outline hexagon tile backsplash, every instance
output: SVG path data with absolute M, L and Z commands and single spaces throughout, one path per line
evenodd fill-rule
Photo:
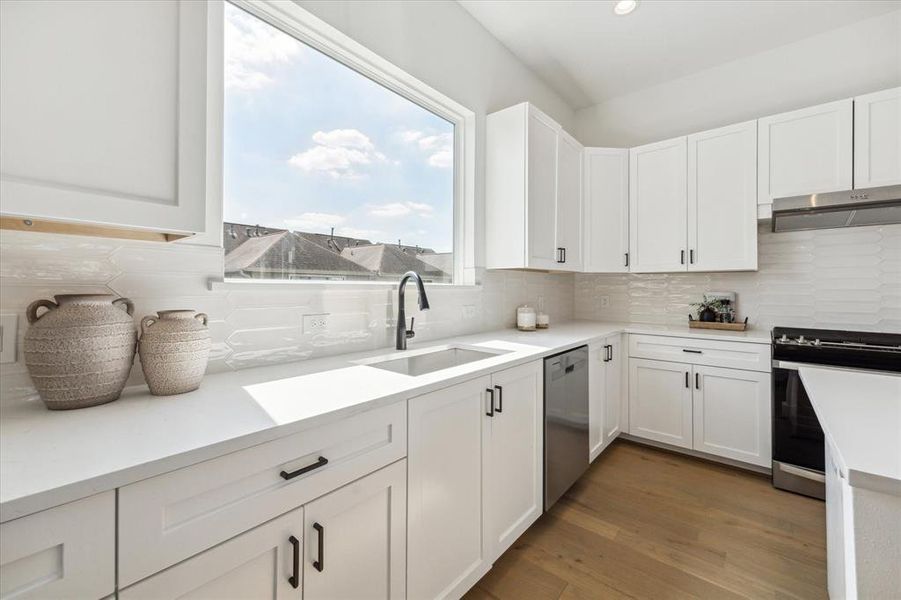
M 786 326 L 901 332 L 901 225 L 810 231 L 774 234 L 761 224 L 758 241 L 758 272 L 576 275 L 575 318 L 667 324 L 684 324 L 690 309 L 688 304 L 700 301 L 705 291 L 736 291 L 739 317 L 749 317 L 749 324 L 758 329 Z M 609 306 L 601 306 L 601 296 L 609 297 Z
M 393 348 L 397 292 L 386 287 L 320 287 L 208 290 L 208 279 L 221 277 L 223 256 L 220 248 L 173 243 L 168 245 L 4 230 L 0 232 L 0 312 L 19 314 L 19 349 L 28 325 L 23 312 L 31 301 L 65 293 L 112 293 L 131 298 L 135 304 L 135 319 L 164 309 L 191 308 L 207 313 L 213 342 L 208 373 L 379 348 Z M 432 309 L 423 313 L 415 309 L 416 293 L 407 293 L 407 316 L 416 316 L 417 341 L 515 326 L 515 307 L 526 302 L 535 305 L 542 296 L 553 323 L 573 319 L 574 275 L 508 271 L 479 273 L 482 285 L 466 287 L 427 287 Z M 0 365 L 0 404 L 37 399 L 20 355 L 17 363 Z M 305 333 L 302 327 L 303 314 L 328 313 L 328 328 L 325 332 Z M 128 385 L 144 382 L 137 359 Z

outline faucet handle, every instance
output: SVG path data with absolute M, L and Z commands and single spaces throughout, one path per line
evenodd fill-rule
M 411 322 L 410 329 L 405 331 L 405 337 L 408 339 L 415 337 L 414 326 L 415 321 L 415 317 L 411 317 Z

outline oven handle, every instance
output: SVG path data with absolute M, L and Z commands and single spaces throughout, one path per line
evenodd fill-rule
M 788 474 L 811 480 L 822 483 L 825 482 L 825 475 L 821 473 L 798 467 L 782 463 L 778 463 L 778 468 L 782 471 Z
M 845 372 L 861 372 L 862 369 L 853 367 L 846 367 L 831 365 L 825 365 L 813 363 L 801 363 L 786 361 L 772 360 L 771 365 L 773 369 L 781 369 L 793 371 L 797 371 L 801 367 L 807 367 L 826 370 Z M 891 375 L 897 375 L 897 372 L 880 370 L 864 369 L 866 372 L 876 374 L 883 373 Z

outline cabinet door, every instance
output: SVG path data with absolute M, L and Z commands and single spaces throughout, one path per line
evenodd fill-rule
M 901 88 L 894 88 L 854 98 L 854 189 L 901 184 Z
M 689 365 L 641 359 L 630 359 L 629 393 L 630 397 L 630 434 L 636 436 L 687 448 L 692 448 L 692 397 L 690 383 L 691 369 Z
M 621 432 L 622 428 L 623 406 L 624 402 L 622 386 L 623 356 L 624 347 L 621 334 L 607 337 L 606 342 L 608 349 L 608 358 L 605 364 L 605 383 L 606 389 L 604 403 L 605 410 L 603 440 L 604 447 L 610 444 Z
M 535 268 L 559 270 L 556 238 L 557 150 L 558 126 L 530 107 L 528 120 L 527 171 L 528 257 L 526 266 Z
M 687 137 L 688 157 L 688 271 L 753 270 L 757 269 L 757 121 L 743 123 L 692 135 Z
M 421 599 L 462 596 L 491 566 L 486 559 L 482 536 L 482 420 L 488 410 L 488 393 L 491 383 L 490 377 L 483 377 L 417 397 L 409 401 L 408 478 L 408 537 L 407 594 L 409 598 Z
M 583 218 L 585 226 L 583 232 L 583 271 L 588 272 L 627 272 L 629 259 L 629 150 L 613 148 L 585 148 L 583 170 L 583 189 L 584 197 Z
M 298 508 L 131 586 L 119 591 L 118 596 L 121 600 L 162 600 L 172 598 L 217 599 L 222 598 L 251 600 L 261 598 L 301 600 L 303 586 L 301 559 L 304 527 L 303 508 Z
M 582 251 L 582 146 L 573 138 L 561 130 L 558 139 L 557 194 L 556 215 L 556 248 L 561 252 L 562 270 L 577 271 L 582 269 L 583 260 Z
M 399 600 L 405 598 L 406 556 L 406 460 L 401 460 L 313 501 L 304 507 L 304 530 L 306 538 L 303 569 L 305 600 L 364 598 Z
M 50 598 L 99 598 L 113 593 L 115 588 L 115 493 L 110 491 L 0 524 L 0 599 Z
M 605 444 L 606 426 L 605 422 L 607 409 L 605 400 L 606 390 L 606 371 L 608 351 L 606 343 L 589 348 L 589 460 L 593 461 L 601 452 Z
M 483 450 L 483 506 L 485 534 L 488 543 L 487 560 L 493 563 L 542 513 L 543 455 L 542 362 L 535 362 L 496 373 L 491 377 L 495 406 L 492 416 L 483 416 L 484 445 Z
M 629 195 L 630 199 L 630 272 L 669 272 L 686 270 L 686 229 L 687 217 L 686 194 L 686 137 L 674 139 L 630 149 Z
M 74 0 L 65 2 L 0 2 L 0 162 L 4 165 L 0 181 L 3 213 L 31 218 L 128 227 L 175 233 L 191 233 L 204 231 L 206 170 L 208 18 L 215 13 L 221 18 L 221 9 L 210 8 L 214 3 L 170 0 L 154 2 L 97 2 Z
M 716 455 L 765 467 L 771 466 L 771 374 L 765 373 L 694 365 L 692 378 L 693 393 L 694 449 Z
M 848 99 L 758 119 L 758 204 L 770 205 L 775 198 L 852 189 L 852 100 Z
M 826 528 L 827 560 L 827 583 L 829 597 L 833 599 L 842 599 L 847 597 L 846 580 L 846 570 L 849 558 L 853 561 L 853 557 L 846 557 L 845 552 L 846 541 L 844 537 L 845 531 L 844 515 L 845 509 L 843 499 L 843 482 L 840 469 L 836 462 L 831 444 L 827 441 L 825 445 Z

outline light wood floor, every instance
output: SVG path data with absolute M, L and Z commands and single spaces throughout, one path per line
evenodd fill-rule
M 467 594 L 466 599 L 522 600 L 612 598 L 779 598 L 826 599 L 825 528 L 825 503 L 772 488 L 768 477 L 618 440 L 599 457 L 579 482 L 499 559 L 489 573 Z

